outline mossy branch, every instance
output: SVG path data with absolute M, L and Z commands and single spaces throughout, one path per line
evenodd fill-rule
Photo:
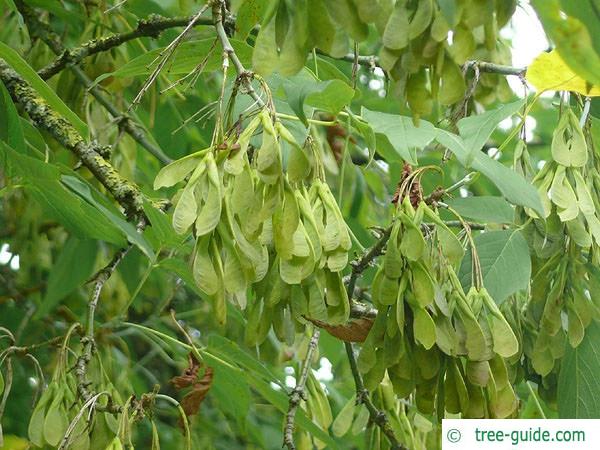
M 45 100 L 39 97 L 34 89 L 2 59 L 0 59 L 0 80 L 4 83 L 14 102 L 22 106 L 36 126 L 48 132 L 63 146 L 73 152 L 111 194 L 125 210 L 128 216 L 139 216 L 142 212 L 142 195 L 138 187 L 121 176 L 108 161 L 101 156 L 104 147 L 95 141 L 87 142 L 84 139 L 70 123 L 49 107 Z

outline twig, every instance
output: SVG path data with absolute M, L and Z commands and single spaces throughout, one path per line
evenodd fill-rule
M 579 123 L 581 128 L 584 128 L 591 108 L 591 96 L 590 98 L 589 96 L 585 98 L 584 105 L 581 117 L 580 116 L 580 121 Z
M 369 413 L 371 421 L 377 425 L 385 435 L 389 441 L 392 449 L 397 450 L 407 450 L 398 440 L 388 420 L 387 415 L 376 407 L 370 397 L 369 392 L 365 387 L 357 365 L 356 359 L 353 348 L 352 343 L 345 342 L 345 347 L 351 370 L 355 382 L 357 397 L 357 404 L 361 403 L 365 405 Z
M 461 222 L 457 220 L 446 220 L 448 221 L 444 221 L 444 224 L 450 228 L 462 228 L 464 224 Z M 463 222 L 467 224 L 470 229 L 477 230 L 485 230 L 486 226 L 487 225 L 482 223 L 468 222 Z M 435 224 L 424 224 L 427 225 L 431 225 L 433 226 Z
M 251 71 L 246 70 L 236 53 L 228 37 L 224 27 L 224 11 L 226 11 L 226 3 L 222 0 L 215 0 L 213 6 L 212 12 L 214 25 L 219 39 L 223 48 L 224 53 L 226 53 L 232 62 L 238 75 L 238 79 L 243 85 L 246 90 L 246 93 L 261 107 L 265 106 L 265 102 L 260 98 L 252 86 L 251 81 L 254 75 Z
M 4 385 L 3 389 L 4 389 L 1 401 L 0 402 L 0 421 L 2 420 L 7 402 L 9 396 L 12 388 L 13 376 L 12 360 L 9 356 L 6 361 L 6 373 Z M 2 440 L 2 431 L 0 427 L 0 441 Z M 4 444 L 0 442 L 0 445 Z
M 358 368 L 352 344 L 345 341 L 345 347 L 352 374 L 354 379 L 357 396 L 357 403 L 363 403 L 368 409 L 371 421 L 377 425 L 389 440 L 392 449 L 404 449 L 405 447 L 400 444 L 393 430 L 384 411 L 379 411 L 370 398 L 369 391 L 365 388 L 363 380 Z M 349 300 L 353 303 L 352 299 L 358 277 L 372 262 L 376 258 L 382 254 L 385 246 L 389 239 L 391 231 L 391 226 L 383 230 L 382 234 L 373 246 L 366 251 L 363 255 L 351 262 L 352 269 L 350 277 L 346 288 Z
M 501 75 L 513 75 L 523 77 L 526 71 L 526 68 L 522 68 L 498 64 L 482 61 L 477 61 L 473 60 L 466 63 L 468 67 L 478 66 L 479 72 L 489 73 L 493 73 Z M 334 57 L 325 52 L 321 51 L 317 49 L 316 52 L 321 55 L 334 59 L 355 63 L 372 68 L 381 67 L 378 56 L 373 55 L 362 55 L 356 58 L 354 53 L 350 53 L 340 57 Z
M 115 10 L 118 9 L 128 1 L 126 0 L 122 0 L 117 3 L 104 11 L 104 14 L 106 14 L 110 13 Z
M 180 414 L 182 422 L 183 422 L 186 439 L 186 449 L 191 449 L 191 435 L 189 427 L 189 422 L 187 416 L 184 411 L 180 403 L 175 399 L 167 395 L 161 394 L 156 394 L 154 398 L 164 400 L 170 403 L 175 406 L 178 410 Z
M 526 72 L 527 68 L 521 68 L 487 62 L 471 60 L 466 63 L 467 67 L 471 67 L 476 68 L 481 72 L 489 73 L 493 73 L 501 75 L 513 75 L 522 78 Z
M 315 327 L 309 342 L 305 358 L 304 357 L 302 368 L 298 379 L 296 385 L 289 395 L 289 406 L 285 421 L 283 447 L 284 445 L 290 450 L 295 450 L 295 446 L 293 437 L 295 414 L 302 400 L 306 400 L 307 395 L 305 391 L 305 387 L 311 365 L 313 355 L 318 343 L 320 332 L 319 328 Z
M 367 269 L 374 259 L 381 255 L 386 244 L 389 239 L 391 231 L 391 226 L 383 230 L 383 231 L 379 238 L 373 246 L 366 250 L 361 256 L 350 263 L 352 268 L 350 277 L 347 286 L 348 297 L 351 301 L 353 295 L 358 277 Z
M 64 334 L 60 336 L 57 336 L 45 341 L 39 343 L 33 344 L 26 346 L 14 346 L 8 347 L 5 351 L 8 355 L 25 356 L 32 353 L 33 351 L 38 349 L 47 345 L 53 345 L 61 343 L 65 338 Z
M 159 75 L 164 67 L 190 30 L 194 27 L 195 23 L 199 20 L 201 15 L 207 10 L 211 2 L 207 2 L 192 18 L 184 29 L 160 54 L 151 64 L 158 60 L 159 62 L 134 99 L 129 109 L 140 103 L 143 96 Z
M 378 311 L 374 308 L 369 305 L 356 301 L 351 301 L 350 318 L 369 318 L 374 319 L 376 316 Z
M 86 330 L 85 336 L 81 339 L 82 347 L 81 353 L 77 360 L 75 370 L 78 381 L 77 389 L 80 396 L 84 402 L 88 402 L 95 394 L 88 389 L 90 383 L 87 378 L 87 368 L 95 351 L 94 330 L 94 318 L 100 295 L 105 284 L 128 252 L 131 248 L 132 244 L 118 251 L 109 263 L 94 276 L 94 285 L 88 307 Z M 107 406 L 110 410 L 121 407 L 112 405 L 110 402 Z

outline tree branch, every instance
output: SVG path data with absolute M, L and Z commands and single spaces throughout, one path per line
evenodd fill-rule
M 20 104 L 35 124 L 40 128 L 48 132 L 61 144 L 75 154 L 81 161 L 106 188 L 121 205 L 130 217 L 142 213 L 142 195 L 137 186 L 122 177 L 107 160 L 101 156 L 104 147 L 94 141 L 89 143 L 84 140 L 73 126 L 49 107 L 45 101 L 37 96 L 36 92 L 4 60 L 0 58 L 0 77 L 10 94 L 14 102 Z
M 171 160 L 162 150 L 148 139 L 145 134 L 141 125 L 137 123 L 130 117 L 122 112 L 107 99 L 103 95 L 100 90 L 87 76 L 79 67 L 73 65 L 70 68 L 77 79 L 115 119 L 117 119 L 121 129 L 126 132 L 137 142 L 150 153 L 163 163 L 168 164 Z M 36 36 L 44 42 L 55 54 L 59 55 L 66 51 L 60 40 L 59 36 L 51 30 L 48 24 L 41 22 L 33 9 L 21 0 L 15 0 L 15 4 L 26 22 L 31 35 Z
M 307 351 L 303 363 L 300 375 L 294 388 L 290 393 L 289 398 L 289 406 L 285 422 L 283 446 L 287 446 L 288 450 L 295 450 L 295 446 L 293 437 L 295 414 L 302 400 L 306 400 L 306 396 L 305 387 L 311 365 L 313 355 L 318 344 L 320 329 L 315 327 L 308 345 Z
M 352 343 L 346 342 L 344 343 L 352 374 L 355 382 L 357 397 L 357 403 L 361 403 L 365 405 L 369 413 L 371 421 L 377 425 L 385 435 L 389 441 L 392 449 L 397 450 L 407 450 L 398 440 L 388 420 L 387 415 L 376 407 L 370 397 L 369 392 L 365 387 L 357 365 Z
M 521 68 L 487 62 L 473 60 L 466 63 L 467 67 L 477 67 L 480 72 L 491 73 L 502 75 L 513 75 L 521 77 L 525 75 L 527 68 Z
M 353 260 L 350 264 L 352 268 L 350 277 L 347 286 L 348 297 L 352 302 L 352 299 L 358 277 L 367 269 L 374 259 L 381 255 L 386 244 L 389 239 L 391 231 L 391 226 L 385 229 L 384 229 L 381 235 L 374 245 L 368 249 L 357 259 Z
M 86 325 L 85 336 L 81 339 L 82 347 L 81 353 L 77 360 L 75 368 L 75 372 L 78 381 L 77 388 L 78 392 L 85 404 L 97 394 L 89 390 L 90 382 L 87 377 L 87 369 L 92 357 L 95 352 L 94 325 L 95 312 L 97 307 L 100 295 L 105 284 L 128 252 L 132 246 L 131 244 L 126 247 L 117 251 L 110 262 L 103 268 L 94 275 L 94 285 L 88 307 L 87 321 Z M 116 412 L 120 412 L 120 406 L 109 402 L 107 406 L 107 411 Z
M 472 67 L 477 66 L 480 72 L 489 73 L 493 73 L 501 75 L 513 75 L 521 77 L 525 74 L 527 68 L 521 68 L 487 62 L 473 60 L 466 63 L 467 67 Z M 364 66 L 372 68 L 381 67 L 379 63 L 379 57 L 375 55 L 362 55 L 355 58 L 354 54 L 350 53 L 340 57 L 334 57 L 322 51 L 317 50 L 317 53 L 330 58 L 358 64 Z
M 224 53 L 231 59 L 238 75 L 238 79 L 243 85 L 248 95 L 255 100 L 257 104 L 261 107 L 265 106 L 265 102 L 260 98 L 254 89 L 251 82 L 254 76 L 253 72 L 246 70 L 236 53 L 225 30 L 224 25 L 226 9 L 226 3 L 222 0 L 215 0 L 212 12 L 214 25 L 219 39 L 222 45 Z
M 172 28 L 184 26 L 188 25 L 194 16 L 174 18 L 166 18 L 156 14 L 152 14 L 147 18 L 139 20 L 136 28 L 128 32 L 121 33 L 117 33 L 104 37 L 92 40 L 76 48 L 63 50 L 59 57 L 43 68 L 38 71 L 38 73 L 42 79 L 46 80 L 58 73 L 68 66 L 76 65 L 86 58 L 95 54 L 106 51 L 121 45 L 126 42 L 142 37 L 158 38 L 162 31 Z M 213 21 L 209 18 L 199 18 L 195 23 L 196 26 L 201 25 L 212 25 Z
M 354 379 L 357 396 L 357 403 L 363 403 L 368 409 L 371 421 L 377 425 L 385 435 L 389 441 L 392 449 L 400 450 L 406 448 L 401 445 L 389 423 L 387 415 L 376 407 L 370 397 L 369 391 L 365 388 L 363 380 L 358 368 L 352 343 L 348 342 L 344 342 L 345 347 L 352 374 Z M 353 297 L 354 291 L 358 277 L 367 269 L 374 259 L 382 254 L 385 246 L 389 239 L 391 231 L 391 225 L 384 230 L 379 238 L 372 247 L 368 249 L 357 259 L 351 262 L 352 270 L 346 289 L 351 304 L 354 304 Z

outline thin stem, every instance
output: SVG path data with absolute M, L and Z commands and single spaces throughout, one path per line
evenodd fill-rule
M 131 248 L 131 244 L 120 250 L 115 254 L 110 262 L 93 277 L 95 281 L 90 300 L 88 304 L 88 310 L 85 336 L 81 339 L 82 347 L 81 353 L 76 362 L 75 372 L 78 380 L 77 389 L 80 396 L 86 402 L 95 395 L 88 389 L 91 383 L 88 379 L 87 374 L 88 366 L 95 351 L 94 330 L 94 323 L 95 313 L 102 290 L 106 282 L 114 272 L 116 268 Z
M 224 0 L 215 0 L 213 6 L 213 20 L 216 32 L 224 51 L 228 55 L 232 62 L 238 75 L 238 79 L 242 82 L 247 94 L 261 107 L 265 106 L 265 102 L 257 94 L 252 85 L 251 81 L 254 76 L 252 72 L 247 71 L 241 62 L 234 49 L 224 28 L 224 17 L 223 13 L 226 7 Z
M 385 246 L 390 236 L 391 230 L 391 226 L 385 229 L 384 229 L 381 235 L 374 245 L 371 247 L 359 257 L 350 263 L 352 268 L 349 280 L 347 286 L 348 297 L 351 302 L 355 288 L 358 278 L 369 266 L 373 260 L 382 254 Z
M 289 406 L 285 421 L 283 445 L 290 450 L 295 450 L 295 446 L 293 437 L 295 414 L 302 400 L 306 400 L 307 395 L 305 389 L 305 387 L 314 353 L 318 343 L 320 333 L 319 329 L 315 327 L 309 342 L 305 358 L 304 358 L 301 371 L 295 387 L 290 393 L 289 398 Z
M 580 122 L 579 123 L 581 128 L 584 128 L 585 125 L 591 108 L 591 97 L 586 97 L 585 100 L 583 109 L 582 114 L 580 118 Z
M 188 450 L 191 449 L 191 436 L 189 426 L 189 422 L 184 410 L 179 402 L 173 398 L 169 396 L 162 394 L 156 394 L 155 398 L 164 400 L 168 402 L 177 407 L 178 410 L 181 416 L 184 427 L 185 434 L 186 438 L 186 447 Z
M 176 318 L 175 312 L 173 309 L 169 312 L 174 323 L 185 337 L 192 349 L 192 352 L 198 361 L 202 361 L 203 360 L 202 356 L 199 351 L 196 347 L 191 337 L 187 331 L 183 327 Z
M 13 376 L 12 359 L 8 358 L 6 361 L 6 373 L 4 385 L 4 389 L 1 402 L 0 400 L 0 421 L 1 421 L 4 413 L 8 398 L 10 394 L 13 380 Z
M 75 417 L 70 423 L 59 445 L 58 450 L 62 450 L 68 448 L 71 443 L 70 440 L 72 434 L 77 424 L 81 419 L 88 408 L 93 409 L 95 408 L 95 404 L 102 395 L 109 395 L 108 392 L 101 392 L 90 397 L 84 404 Z
M 210 3 L 207 3 L 195 14 L 184 29 L 160 54 L 157 58 L 159 62 L 134 99 L 129 109 L 140 103 L 141 99 L 160 74 L 162 70 L 188 33 L 194 26 L 197 21 L 199 20 L 201 15 L 208 9 Z
M 381 430 L 385 435 L 389 441 L 392 449 L 397 450 L 406 449 L 398 440 L 391 426 L 385 413 L 377 408 L 370 397 L 369 392 L 365 387 L 357 365 L 356 359 L 352 343 L 345 342 L 345 347 L 352 374 L 355 382 L 357 397 L 357 402 L 365 405 L 368 411 L 372 422 L 374 422 Z
M 539 401 L 538 397 L 536 393 L 533 389 L 530 383 L 531 382 L 526 381 L 525 385 L 526 384 L 529 391 L 534 401 L 536 408 L 538 411 L 542 419 L 546 419 L 547 418 L 541 405 Z
M 362 403 L 367 407 L 372 422 L 378 426 L 390 442 L 391 448 L 397 450 L 406 448 L 398 441 L 385 413 L 376 408 L 370 396 L 369 391 L 365 388 L 363 380 L 358 368 L 352 344 L 345 341 L 345 347 L 352 374 L 354 379 L 357 396 L 357 402 Z M 353 296 L 357 280 L 360 275 L 371 263 L 375 258 L 381 255 L 385 246 L 389 239 L 391 231 L 391 226 L 385 229 L 375 244 L 358 258 L 351 263 L 352 271 L 346 288 L 349 300 L 353 304 Z
M 325 126 L 334 126 L 338 125 L 338 121 L 324 121 L 313 119 L 306 119 L 308 123 Z M 288 120 L 301 121 L 299 120 L 301 119 L 296 116 L 279 112 L 276 114 L 278 118 Z
M 527 68 L 521 68 L 487 62 L 481 61 L 476 61 L 472 60 L 467 62 L 467 67 L 477 68 L 480 72 L 493 73 L 501 75 L 511 75 L 518 76 L 522 78 L 525 74 Z

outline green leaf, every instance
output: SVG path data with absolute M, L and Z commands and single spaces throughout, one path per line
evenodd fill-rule
M 467 165 L 471 164 L 474 158 L 476 153 L 481 151 L 494 130 L 502 120 L 513 115 L 524 105 L 525 99 L 522 99 L 515 102 L 500 106 L 499 108 L 476 115 L 472 115 L 459 120 L 457 124 L 460 136 L 462 137 L 467 153 L 466 161 Z
M 307 127 L 308 125 L 305 110 L 305 104 L 312 106 L 316 108 L 333 114 L 337 114 L 352 101 L 355 91 L 343 81 L 336 79 L 325 81 L 317 81 L 314 75 L 305 70 L 301 73 L 294 76 L 282 79 L 282 85 L 289 104 L 292 109 Z
M 362 117 L 370 124 L 377 136 L 378 140 L 378 151 L 390 162 L 397 161 L 398 155 L 411 164 L 417 164 L 417 159 L 416 150 L 421 149 L 434 140 L 437 134 L 437 129 L 429 122 L 422 120 L 419 121 L 419 127 L 415 126 L 412 118 L 385 113 L 373 111 L 363 108 L 362 113 Z M 379 145 L 381 142 L 383 146 Z
M 153 249 L 140 232 L 136 230 L 135 226 L 128 222 L 121 213 L 98 200 L 99 194 L 92 192 L 92 187 L 87 183 L 75 176 L 67 175 L 63 175 L 60 180 L 78 195 L 103 214 L 108 220 L 122 231 L 130 242 L 137 246 L 149 259 L 153 260 L 155 256 Z
M 196 169 L 205 156 L 203 150 L 186 156 L 171 163 L 161 169 L 154 180 L 154 190 L 157 190 L 163 187 L 167 187 L 172 186 L 179 182 L 184 180 L 194 169 Z
M 391 14 L 388 20 L 382 37 L 382 41 L 386 48 L 394 50 L 400 50 L 407 46 L 409 42 L 409 12 L 406 7 L 406 2 L 397 1 Z
M 4 59 L 7 63 L 26 80 L 48 104 L 53 110 L 63 116 L 66 120 L 70 122 L 83 138 L 87 138 L 88 134 L 88 130 L 87 126 L 61 99 L 39 76 L 17 52 L 0 41 L 0 58 Z
M 439 129 L 436 137 L 439 142 L 455 154 L 460 163 L 467 168 L 471 167 L 477 170 L 486 176 L 494 183 L 509 202 L 534 209 L 540 216 L 544 216 L 542 204 L 537 190 L 519 174 L 497 161 L 492 159 L 482 152 L 475 153 L 472 164 L 468 165 L 467 161 L 469 154 L 465 143 L 461 137 L 447 131 Z
M 508 223 L 512 223 L 514 219 L 514 209 L 502 197 L 488 196 L 473 196 L 471 197 L 447 199 L 446 203 L 458 212 L 463 217 L 483 223 L 498 223 L 503 224 Z
M 168 63 L 168 73 L 174 75 L 185 75 L 191 72 L 207 57 L 203 72 L 210 72 L 221 68 L 223 51 L 220 43 L 215 44 L 214 38 L 183 42 L 175 52 Z M 152 73 L 159 61 L 158 57 L 165 48 L 159 48 L 150 51 L 128 62 L 114 72 L 103 74 L 95 79 L 95 84 L 111 76 L 123 78 L 146 76 Z M 242 64 L 249 65 L 251 60 L 252 48 L 244 42 L 231 38 L 231 43 Z
M 3 0 L 4 3 L 6 3 L 6 5 L 13 13 L 18 14 L 19 14 L 18 10 L 14 2 L 14 0 Z
M 567 0 L 561 0 L 560 3 L 561 10 L 568 15 L 579 20 L 585 25 L 590 36 L 593 42 L 593 47 L 598 55 L 600 52 L 600 5 L 597 0 L 579 0 L 575 2 Z
M 263 22 L 260 30 L 256 39 L 252 59 L 252 67 L 257 73 L 263 76 L 268 76 L 275 70 L 279 62 L 279 57 L 277 49 L 276 36 L 276 20 L 274 19 L 267 22 Z
M 278 68 L 278 72 L 285 76 L 290 76 L 295 74 L 303 68 L 308 52 L 308 18 L 307 13 L 306 0 L 295 0 L 295 7 L 290 11 L 290 24 L 280 49 Z
M 262 363 L 240 348 L 237 343 L 231 341 L 224 337 L 217 335 L 210 335 L 208 343 L 208 350 L 212 353 L 227 361 L 240 365 L 249 371 L 259 376 L 265 380 L 271 382 L 277 380 L 276 375 Z
M 243 427 L 247 419 L 250 406 L 250 392 L 249 385 L 244 375 L 242 370 L 232 366 L 219 359 L 209 354 L 204 353 L 207 364 L 215 370 L 210 393 L 216 400 L 221 408 L 235 418 Z
M 531 275 L 531 262 L 527 242 L 519 230 L 502 230 L 482 233 L 476 236 L 474 240 L 480 262 L 484 285 L 497 304 L 502 303 L 507 297 L 528 286 Z M 466 292 L 471 286 L 472 274 L 471 251 L 469 250 L 463 259 L 459 273 L 460 280 Z
M 186 285 L 200 297 L 204 297 L 205 295 L 197 286 L 191 269 L 189 263 L 180 258 L 174 257 L 161 259 L 158 265 L 158 267 L 177 275 L 180 279 L 184 281 Z
M 59 302 L 84 283 L 91 276 L 95 266 L 96 256 L 98 248 L 96 241 L 90 240 L 81 240 L 72 236 L 67 241 L 58 257 L 53 265 L 48 278 L 47 290 L 42 302 L 35 315 L 35 318 L 45 317 Z
M 265 10 L 268 4 L 268 0 L 242 0 L 241 5 L 237 11 L 235 23 L 236 35 L 240 40 L 245 40 L 254 26 L 262 21 Z
M 0 80 L 0 140 L 4 140 L 13 148 L 19 152 L 22 153 L 26 152 L 26 145 L 22 127 L 21 126 L 20 118 L 12 101 L 11 97 L 3 83 Z
M 161 243 L 176 247 L 183 243 L 184 238 L 180 235 L 176 233 L 172 225 L 171 220 L 166 214 L 155 207 L 150 202 L 145 201 L 143 205 L 144 211 L 157 238 Z
M 456 25 L 458 7 L 457 6 L 457 0 L 437 0 L 441 14 L 442 14 L 450 26 L 453 27 Z
M 353 395 L 339 412 L 332 425 L 332 431 L 335 437 L 340 437 L 346 434 L 349 430 L 352 424 L 354 414 L 356 407 L 356 397 L 357 396 Z
M 532 4 L 536 11 L 545 31 L 554 42 L 557 50 L 561 57 L 573 71 L 594 85 L 600 85 L 600 57 L 593 44 L 597 36 L 592 37 L 591 31 L 597 34 L 597 30 L 589 30 L 583 22 L 574 17 L 565 15 L 563 11 L 563 6 L 559 0 L 532 0 Z M 590 16 L 590 20 L 597 20 L 597 14 L 595 19 Z M 573 12 L 573 8 L 568 8 Z
M 600 379 L 597 375 L 600 371 L 600 354 L 597 349 L 600 338 L 600 323 L 593 321 L 586 329 L 584 339 L 577 348 L 567 347 L 561 366 L 558 381 L 558 410 L 560 418 L 579 419 L 597 419 L 600 415 Z
M 352 0 L 336 0 L 334 1 L 328 1 L 325 3 L 332 19 L 339 24 L 340 28 L 347 32 L 353 40 L 360 42 L 368 38 L 368 26 L 360 21 L 356 7 L 356 6 Z
M 126 242 L 121 231 L 99 211 L 66 188 L 60 180 L 60 171 L 56 166 L 19 153 L 3 142 L 0 142 L 1 153 L 7 158 L 4 164 L 5 168 L 10 167 L 19 176 L 23 178 L 26 190 L 40 203 L 48 215 L 56 220 L 80 238 L 89 238 L 103 240 L 121 246 Z

